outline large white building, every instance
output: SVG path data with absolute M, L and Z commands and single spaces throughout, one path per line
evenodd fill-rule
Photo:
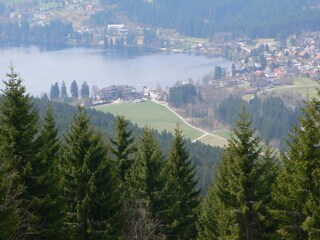
M 104 100 L 114 100 L 119 98 L 122 99 L 127 100 L 135 98 L 137 93 L 135 87 L 126 85 L 113 85 L 99 90 L 98 91 L 97 95 L 99 99 Z

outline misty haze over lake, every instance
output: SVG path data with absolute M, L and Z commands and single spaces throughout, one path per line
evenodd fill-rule
M 198 80 L 207 73 L 214 70 L 214 66 L 218 65 L 223 66 L 230 67 L 232 63 L 222 58 L 208 58 L 204 56 L 198 56 L 183 54 L 151 52 L 139 53 L 107 53 L 101 49 L 74 48 L 51 51 L 42 51 L 36 47 L 9 47 L 5 48 L 0 48 L 0 54 L 1 80 L 6 79 L 5 74 L 9 70 L 8 66 L 12 63 L 16 70 L 24 80 L 23 84 L 27 87 L 27 91 L 34 95 L 39 96 L 45 92 L 49 92 L 51 84 L 58 82 L 60 86 L 64 80 L 69 91 L 71 81 L 76 80 L 80 88 L 83 81 L 87 81 L 90 86 L 95 85 L 101 88 L 111 85 L 123 84 L 134 85 L 139 91 L 144 85 L 151 88 L 155 87 L 159 84 L 162 87 L 173 86 L 177 81 L 191 79 Z M 2 82 L 0 87 L 3 88 Z

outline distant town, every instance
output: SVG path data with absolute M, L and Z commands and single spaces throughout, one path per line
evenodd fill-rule
M 293 84 L 293 79 L 299 77 L 309 78 L 317 81 L 320 80 L 320 32 L 306 33 L 300 36 L 290 36 L 286 42 L 286 46 L 282 46 L 280 42 L 275 41 L 272 39 L 260 39 L 256 40 L 246 39 L 240 39 L 237 41 L 230 42 L 230 52 L 236 58 L 231 69 L 227 69 L 217 66 L 209 73 L 203 77 L 201 82 L 190 79 L 178 82 L 177 85 L 190 84 L 204 86 L 208 85 L 216 88 L 223 87 L 234 87 L 245 84 L 244 94 L 253 94 L 266 89 Z M 100 90 L 98 95 L 100 99 L 110 100 L 119 98 L 125 100 L 146 98 L 148 94 L 147 87 L 144 89 L 144 93 L 138 94 L 134 87 L 124 86 L 112 86 Z M 168 90 L 156 91 L 151 91 L 158 96 L 158 100 L 166 101 L 168 96 Z

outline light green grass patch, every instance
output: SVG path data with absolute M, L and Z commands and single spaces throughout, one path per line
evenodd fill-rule
M 293 80 L 293 85 L 283 86 L 278 87 L 261 92 L 258 93 L 258 94 L 270 92 L 269 93 L 279 94 L 286 93 L 294 94 L 298 93 L 305 97 L 308 96 L 312 97 L 317 95 L 316 94 L 317 90 L 315 89 L 319 87 L 319 83 L 309 78 L 297 78 Z
M 309 78 L 297 78 L 295 79 L 294 80 L 294 85 L 300 86 L 311 85 L 317 86 L 318 84 L 317 82 Z
M 219 136 L 223 138 L 228 139 L 230 138 L 231 131 L 229 130 L 215 130 L 212 134 Z
M 224 148 L 226 146 L 227 142 L 226 140 L 221 139 L 221 138 L 210 135 L 208 135 L 200 139 L 200 141 L 205 144 L 207 144 L 212 146 L 216 146 Z
M 123 103 L 97 106 L 96 109 L 104 112 L 108 112 L 114 115 L 122 115 L 136 124 L 141 127 L 148 126 L 157 130 L 161 132 L 161 131 L 165 130 L 173 132 L 175 128 L 179 123 L 179 126 L 186 138 L 188 138 L 192 140 L 196 139 L 203 134 L 199 131 L 190 127 L 184 123 L 175 115 L 165 107 L 161 105 L 157 104 L 153 102 L 144 102 L 142 103 Z

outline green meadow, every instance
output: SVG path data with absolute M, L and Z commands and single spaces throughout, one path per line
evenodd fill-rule
M 187 125 L 177 116 L 165 107 L 159 104 L 152 102 L 143 102 L 141 103 L 120 103 L 103 105 L 95 107 L 96 109 L 104 112 L 108 112 L 114 115 L 122 115 L 131 120 L 131 122 L 136 124 L 141 127 L 148 126 L 157 130 L 161 132 L 161 131 L 166 130 L 171 132 L 175 131 L 174 130 L 178 123 L 181 130 L 182 130 L 185 137 L 194 140 L 202 136 L 204 133 Z M 200 139 L 201 142 L 214 146 L 218 146 L 222 147 L 225 145 L 225 141 L 221 138 L 210 135 Z
M 172 132 L 177 125 L 178 124 L 184 135 L 189 139 L 193 140 L 203 135 L 203 133 L 187 125 L 175 115 L 165 107 L 161 105 L 157 104 L 153 102 L 144 102 L 140 103 L 120 103 L 98 106 L 95 109 L 111 113 L 114 115 L 123 115 L 132 122 L 136 124 L 141 127 L 148 126 L 157 130 L 161 132 L 161 131 L 166 130 Z

